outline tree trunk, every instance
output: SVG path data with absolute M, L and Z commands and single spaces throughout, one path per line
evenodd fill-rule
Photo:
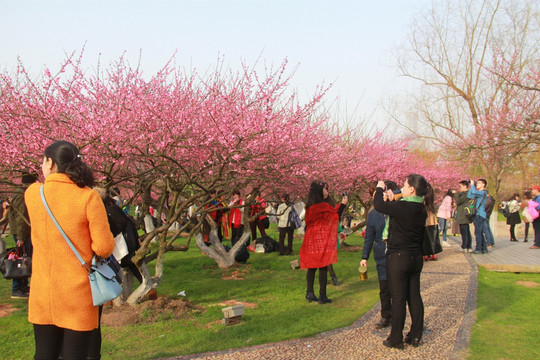
M 142 262 L 141 265 L 137 265 L 138 268 L 142 276 L 142 282 L 138 288 L 130 295 L 126 301 L 128 304 L 133 305 L 140 303 L 146 296 L 150 290 L 157 288 L 161 282 L 161 277 L 155 277 L 151 278 L 148 268 L 144 262 Z
M 225 248 L 219 240 L 217 233 L 217 228 L 215 223 L 212 219 L 210 222 L 212 228 L 209 237 L 212 247 L 208 246 L 204 243 L 202 233 L 198 233 L 196 236 L 196 241 L 197 245 L 202 252 L 214 260 L 221 269 L 226 269 L 235 264 L 235 257 L 239 250 L 246 242 L 250 235 L 250 230 L 246 226 L 243 234 L 239 240 L 228 253 Z

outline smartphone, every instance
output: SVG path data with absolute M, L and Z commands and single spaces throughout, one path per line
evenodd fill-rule
M 342 192 L 342 196 L 345 197 L 347 196 L 347 193 L 346 192 Z

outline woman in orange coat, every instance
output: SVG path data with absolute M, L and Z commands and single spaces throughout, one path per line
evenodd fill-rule
M 330 303 L 332 299 L 328 299 L 326 294 L 327 276 L 327 266 L 337 262 L 337 238 L 340 216 L 344 209 L 348 198 L 344 196 L 340 205 L 334 207 L 332 199 L 329 197 L 328 184 L 318 181 L 314 181 L 311 185 L 306 206 L 305 224 L 306 222 L 304 239 L 300 251 L 300 265 L 302 269 L 307 269 L 307 283 L 306 300 L 310 301 L 317 301 L 321 304 Z M 319 269 L 319 277 L 320 295 L 318 299 L 315 295 L 313 288 L 316 269 Z
M 30 186 L 24 195 L 31 224 L 31 235 L 34 247 L 32 281 L 29 300 L 29 321 L 34 324 L 34 330 L 36 351 L 34 359 L 57 359 L 62 350 L 64 359 L 86 359 L 91 331 L 98 327 L 98 307 L 93 305 L 91 290 L 87 271 L 81 264 L 48 215 L 40 196 L 40 188 L 43 184 L 44 194 L 51 211 L 86 263 L 90 264 L 94 253 L 102 257 L 107 257 L 112 253 L 115 243 L 110 230 L 104 205 L 98 193 L 90 188 L 94 182 L 92 172 L 83 162 L 76 146 L 66 141 L 57 141 L 46 148 L 42 166 L 45 184 L 37 183 Z

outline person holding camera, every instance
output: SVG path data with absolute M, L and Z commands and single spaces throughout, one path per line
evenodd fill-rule
M 434 213 L 434 193 L 431 186 L 422 175 L 412 174 L 405 179 L 400 201 L 394 201 L 394 192 L 386 191 L 389 201 L 384 201 L 385 182 L 379 180 L 374 198 L 374 208 L 381 213 L 389 215 L 389 226 L 386 257 L 386 267 L 391 300 L 391 322 L 392 326 L 390 335 L 383 343 L 386 347 L 404 349 L 404 341 L 415 347 L 419 346 L 422 337 L 424 321 L 424 307 L 420 291 L 420 276 L 423 266 L 422 244 L 428 212 Z M 408 335 L 403 340 L 403 331 L 406 315 L 406 309 L 407 303 L 411 317 L 411 326 Z
M 470 185 L 467 195 L 467 198 L 476 200 L 475 206 L 477 210 L 477 212 L 473 219 L 473 222 L 475 230 L 476 247 L 474 253 L 477 254 L 484 254 L 488 253 L 487 245 L 487 241 L 483 234 L 489 234 L 489 225 L 485 208 L 485 204 L 487 197 L 487 189 L 486 191 L 487 181 L 484 179 L 480 179 L 475 183 L 472 179 L 468 181 Z
M 348 201 L 346 194 L 338 206 L 334 206 L 333 201 L 329 195 L 329 185 L 321 181 L 315 181 L 311 184 L 306 205 L 305 222 L 306 223 L 304 239 L 300 251 L 300 265 L 302 269 L 307 269 L 307 289 L 305 299 L 310 302 L 316 301 L 320 304 L 332 303 L 332 300 L 327 297 L 326 291 L 328 266 L 337 262 L 337 242 L 339 222 L 340 217 Z M 319 272 L 319 285 L 320 289 L 319 298 L 316 297 L 313 290 L 315 274 L 318 268 Z
M 383 234 L 388 216 L 379 212 L 373 208 L 369 213 L 367 217 L 364 246 L 360 266 L 367 266 L 367 260 L 372 249 L 378 275 L 379 285 L 380 292 L 379 292 L 381 307 L 381 320 L 375 324 L 375 328 L 383 328 L 388 327 L 391 323 L 391 299 L 388 285 L 386 265 L 386 243 L 383 239 Z M 385 188 L 394 192 L 398 190 L 397 185 L 392 181 L 385 181 Z M 369 187 L 369 192 L 374 198 L 377 185 L 376 181 Z M 384 192 L 384 200 L 387 201 L 387 196 Z

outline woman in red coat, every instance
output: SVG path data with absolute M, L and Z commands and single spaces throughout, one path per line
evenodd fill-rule
M 321 304 L 330 303 L 332 299 L 328 299 L 326 294 L 327 276 L 327 266 L 337 262 L 337 236 L 340 217 L 347 203 L 347 196 L 343 197 L 341 204 L 337 206 L 333 206 L 333 200 L 329 197 L 328 186 L 325 182 L 314 181 L 311 185 L 306 206 L 305 224 L 306 223 L 304 239 L 300 251 L 300 264 L 302 269 L 307 269 L 307 285 L 306 300 L 310 301 L 317 301 Z M 319 277 L 320 295 L 318 299 L 315 295 L 313 288 L 316 269 L 319 269 Z

